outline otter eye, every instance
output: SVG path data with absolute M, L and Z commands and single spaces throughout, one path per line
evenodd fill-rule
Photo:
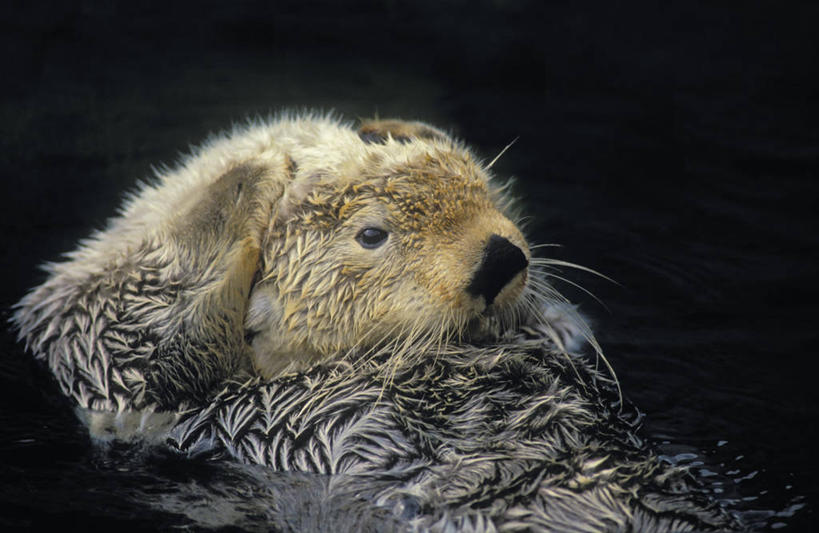
M 379 228 L 371 227 L 362 229 L 357 235 L 356 239 L 361 246 L 368 249 L 373 249 L 379 247 L 387 240 L 388 232 Z

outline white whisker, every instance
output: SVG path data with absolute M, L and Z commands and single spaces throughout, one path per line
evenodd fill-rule
M 560 266 L 584 271 L 600 277 L 619 286 L 620 284 L 611 278 L 593 269 L 569 262 L 555 259 L 537 258 L 532 258 L 530 261 L 533 265 Z
M 545 275 L 559 280 L 577 288 L 585 293 L 591 297 L 605 309 L 610 313 L 610 309 L 594 294 L 577 283 L 570 280 L 564 277 L 551 273 L 546 273 Z
M 543 244 L 530 245 L 529 248 L 531 250 L 535 250 L 543 248 L 556 247 L 563 247 L 563 245 L 555 243 L 541 243 Z M 534 260 L 539 258 L 532 258 Z
M 514 139 L 501 150 L 500 152 L 486 167 L 487 170 L 491 169 L 492 167 L 498 160 L 512 145 L 516 143 L 519 138 L 520 137 L 517 137 Z

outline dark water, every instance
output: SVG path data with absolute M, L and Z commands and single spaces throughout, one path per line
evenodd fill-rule
M 334 108 L 348 117 L 380 115 L 423 119 L 455 131 L 489 159 L 514 138 L 519 139 L 494 167 L 500 176 L 515 176 L 529 220 L 528 234 L 534 242 L 563 244 L 545 253 L 597 269 L 619 282 L 618 286 L 584 273 L 567 271 L 565 276 L 594 293 L 606 306 L 568 284 L 559 285 L 590 318 L 627 396 L 646 414 L 644 432 L 669 461 L 691 465 L 706 489 L 755 528 L 811 531 L 816 525 L 819 467 L 816 458 L 819 408 L 816 377 L 819 234 L 819 37 L 819 8 L 811 3 L 699 4 L 695 2 L 563 5 L 502 1 L 474 3 L 346 3 L 337 5 L 222 3 L 147 7 L 57 3 L 6 7 L 0 25 L 4 53 L 0 148 L 4 282 L 0 302 L 5 309 L 44 278 L 34 266 L 56 258 L 112 215 L 122 193 L 159 163 L 170 163 L 191 143 L 246 116 L 285 108 Z M 3 333 L 0 372 L 0 528 L 49 526 L 157 530 L 179 527 L 261 529 L 265 523 L 263 501 L 248 497 L 253 488 L 275 486 L 269 474 L 203 460 L 184 462 L 149 451 L 93 448 L 71 411 L 9 333 Z

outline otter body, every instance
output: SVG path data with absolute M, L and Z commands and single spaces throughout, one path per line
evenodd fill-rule
M 70 261 L 49 266 L 51 278 L 21 302 L 15 319 L 34 354 L 47 360 L 67 394 L 82 396 L 82 406 L 104 409 L 154 405 L 165 408 L 209 395 L 215 385 L 240 372 L 270 377 L 354 350 L 365 351 L 398 339 L 407 347 L 442 342 L 520 313 L 520 295 L 526 284 L 529 250 L 519 230 L 502 212 L 506 200 L 468 150 L 435 129 L 421 124 L 387 121 L 366 123 L 357 131 L 332 119 L 306 116 L 257 123 L 208 142 L 179 169 L 165 174 L 130 197 L 119 216 L 70 255 Z M 85 383 L 75 381 L 79 375 L 96 376 Z
M 397 121 L 369 121 L 356 128 L 326 117 L 288 116 L 256 122 L 206 143 L 176 170 L 165 173 L 132 195 L 107 229 L 92 236 L 62 263 L 48 265 L 49 279 L 19 302 L 14 319 L 28 348 L 49 367 L 96 437 L 155 437 L 185 454 L 210 448 L 245 462 L 338 476 L 333 488 L 397 512 L 414 528 L 585 530 L 637 528 L 682 530 L 730 527 L 732 519 L 688 493 L 685 473 L 660 464 L 635 435 L 635 426 L 616 413 L 620 403 L 612 383 L 565 349 L 587 331 L 547 284 L 510 212 L 508 196 L 466 147 L 430 125 Z

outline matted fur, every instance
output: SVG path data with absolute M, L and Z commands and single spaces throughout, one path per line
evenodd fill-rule
M 327 497 L 357 500 L 389 508 L 413 530 L 453 531 L 678 531 L 728 529 L 732 520 L 718 507 L 691 490 L 691 479 L 686 472 L 658 462 L 637 436 L 637 413 L 623 414 L 614 382 L 590 368 L 582 356 L 572 356 L 571 362 L 537 331 L 530 331 L 490 346 L 454 346 L 386 373 L 388 354 L 372 359 L 364 366 L 341 361 L 267 383 L 256 380 L 227 388 L 206 408 L 184 412 L 169 434 L 168 445 L 187 453 L 216 450 L 247 463 L 268 465 L 279 471 L 317 472 L 330 475 Z
M 164 173 L 129 198 L 120 216 L 70 254 L 66 262 L 49 265 L 50 278 L 21 301 L 14 317 L 28 348 L 52 370 L 63 392 L 77 404 L 79 414 L 97 438 L 137 438 L 166 444 L 183 453 L 210 452 L 279 470 L 327 474 L 327 492 L 390 511 L 410 529 L 493 531 L 701 530 L 727 528 L 736 524 L 716 506 L 700 500 L 684 472 L 660 463 L 640 441 L 634 424 L 620 413 L 619 391 L 582 356 L 568 354 L 578 336 L 590 334 L 544 280 L 542 259 L 514 277 L 490 306 L 464 289 L 480 263 L 489 234 L 501 235 L 530 257 L 528 245 L 511 218 L 509 198 L 467 148 L 436 129 L 420 123 L 375 120 L 355 129 L 332 118 L 307 115 L 256 122 L 208 142 L 176 170 Z M 389 243 L 373 252 L 355 245 L 355 233 L 368 226 L 389 228 Z

